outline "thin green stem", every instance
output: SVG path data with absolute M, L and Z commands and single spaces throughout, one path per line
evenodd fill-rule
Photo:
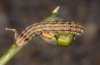
M 4 55 L 3 54 L 0 58 L 0 65 L 4 65 L 8 63 L 6 62 L 8 62 L 12 59 L 10 58 L 13 58 L 16 53 L 20 51 L 23 47 L 21 47 L 17 46 L 14 42 L 13 45 L 8 49 L 9 50 L 5 52 Z

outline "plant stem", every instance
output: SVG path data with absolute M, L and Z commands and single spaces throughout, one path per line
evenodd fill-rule
M 1 56 L 0 61 L 0 65 L 4 65 L 12 59 L 10 58 L 13 58 L 16 53 L 20 51 L 23 47 L 21 47 L 17 46 L 14 42 L 13 45 L 8 49 L 9 50 L 5 52 L 3 56 Z

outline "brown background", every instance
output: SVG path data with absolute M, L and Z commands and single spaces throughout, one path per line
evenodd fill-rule
M 48 16 L 51 11 L 58 5 L 62 6 L 61 7 L 58 13 L 58 16 L 63 19 L 65 19 L 68 21 L 73 21 L 78 22 L 84 25 L 85 27 L 85 33 L 82 35 L 78 37 L 76 37 L 76 39 L 71 46 L 67 47 L 62 47 L 54 46 L 50 45 L 39 37 L 39 36 L 34 39 L 23 49 L 6 65 L 100 65 L 100 24 L 100 0 L 0 0 L 0 55 L 2 55 L 11 45 L 14 39 L 13 37 L 13 33 L 9 32 L 10 31 L 5 31 L 5 28 L 8 27 L 15 28 L 20 32 L 26 28 L 24 27 L 26 27 L 36 22 L 41 22 L 41 20 Z

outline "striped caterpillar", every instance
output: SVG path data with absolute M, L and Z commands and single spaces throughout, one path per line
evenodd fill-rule
M 47 32 L 58 32 L 58 33 L 62 32 L 69 33 L 75 35 L 80 35 L 83 31 L 84 33 L 84 27 L 82 25 L 71 22 L 65 22 L 67 23 L 61 22 L 60 23 L 58 22 L 54 23 L 36 23 L 26 28 L 21 34 L 21 35 L 18 34 L 16 30 L 16 29 L 5 28 L 7 29 L 5 30 L 10 30 L 14 32 L 15 32 L 15 37 L 16 43 L 18 46 L 22 46 L 26 44 L 27 42 L 28 44 L 28 41 L 32 39 L 34 36 L 39 35 L 45 35 L 42 33 Z

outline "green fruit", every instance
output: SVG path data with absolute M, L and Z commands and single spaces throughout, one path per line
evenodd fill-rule
M 62 47 L 67 46 L 71 45 L 72 41 L 74 40 L 74 36 L 72 34 L 69 34 L 65 35 L 61 35 L 58 37 L 57 44 L 59 46 L 64 46 Z

